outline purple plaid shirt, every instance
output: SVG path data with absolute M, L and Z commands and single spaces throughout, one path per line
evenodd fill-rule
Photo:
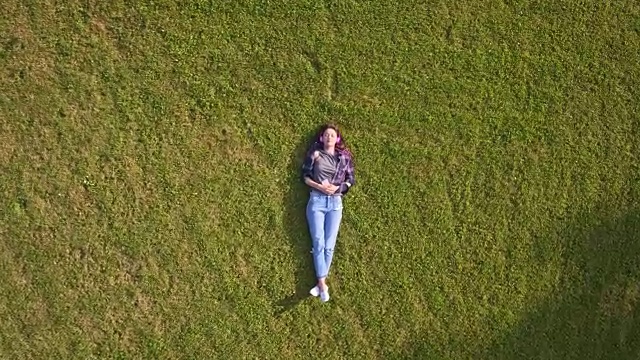
M 338 168 L 331 182 L 334 185 L 339 186 L 337 193 L 344 195 L 349 191 L 350 186 L 346 185 L 347 181 L 352 187 L 355 183 L 354 170 L 354 166 L 351 154 L 347 151 L 335 149 L 338 157 Z M 321 144 L 316 142 L 307 153 L 302 166 L 302 174 L 303 180 L 307 177 L 312 178 L 313 170 L 313 152 L 322 148 Z

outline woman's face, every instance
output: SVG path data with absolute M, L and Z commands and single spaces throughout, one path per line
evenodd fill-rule
M 328 130 L 325 130 L 322 136 L 322 143 L 328 146 L 334 146 L 337 142 L 337 137 L 338 139 L 337 133 L 334 129 L 330 128 L 326 129 Z

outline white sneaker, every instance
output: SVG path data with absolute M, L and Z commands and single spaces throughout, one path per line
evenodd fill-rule
M 329 301 L 330 298 L 329 293 L 329 288 L 327 287 L 325 291 L 321 292 L 320 293 L 320 298 L 322 303 Z
M 320 295 L 320 290 L 318 286 L 314 286 L 309 292 L 312 296 L 317 297 Z

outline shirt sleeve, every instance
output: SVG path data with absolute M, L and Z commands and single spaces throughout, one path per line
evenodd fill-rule
M 349 190 L 355 183 L 355 170 L 352 159 L 349 156 L 347 163 L 345 171 L 345 178 L 344 182 L 340 185 L 340 189 L 339 190 L 342 195 L 346 194 Z M 347 183 L 351 184 L 349 185 L 345 184 Z
M 315 146 L 312 146 L 306 154 L 303 162 L 302 169 L 302 178 L 303 182 L 306 177 L 314 178 L 313 177 L 313 155 L 315 150 Z

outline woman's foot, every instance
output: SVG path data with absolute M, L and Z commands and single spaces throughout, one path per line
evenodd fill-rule
M 322 303 L 329 301 L 330 297 L 329 292 L 329 288 L 325 286 L 325 287 L 324 291 L 320 291 L 320 299 Z
M 315 285 L 309 292 L 311 296 L 317 297 L 320 296 L 322 292 L 319 286 Z M 326 287 L 327 292 L 328 291 L 328 287 Z

